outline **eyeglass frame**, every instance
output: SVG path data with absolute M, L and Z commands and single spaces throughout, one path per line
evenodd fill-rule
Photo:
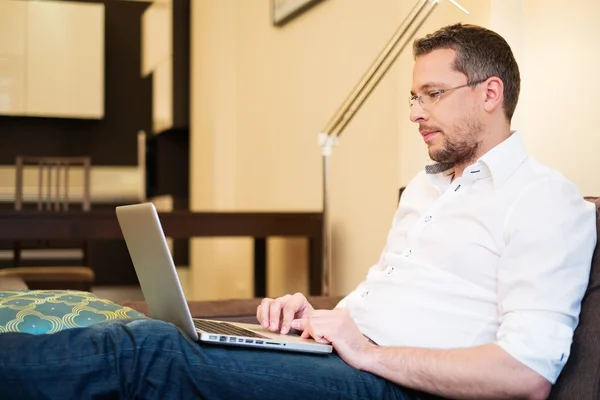
M 409 97 L 409 106 L 412 108 L 417 100 L 419 104 L 422 108 L 424 104 L 433 106 L 438 102 L 442 94 L 462 88 L 469 87 L 473 87 L 480 84 L 484 82 L 490 78 L 485 78 L 487 79 L 480 80 L 462 85 L 446 89 L 441 89 L 433 91 L 425 95 L 431 98 L 431 97 L 435 96 L 435 101 L 428 103 L 423 100 L 423 94 L 414 94 Z

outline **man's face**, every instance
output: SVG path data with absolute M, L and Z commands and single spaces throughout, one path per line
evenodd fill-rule
M 467 84 L 467 76 L 451 69 L 455 58 L 455 51 L 450 49 L 440 49 L 417 57 L 413 71 L 413 79 L 411 95 L 416 96 L 410 115 L 411 121 L 419 124 L 419 130 L 428 148 L 430 158 L 435 161 L 442 162 L 449 162 L 459 165 L 472 162 L 477 156 L 484 127 L 481 104 L 476 101 L 478 93 L 470 87 L 456 88 Z M 438 90 L 448 91 L 439 95 Z

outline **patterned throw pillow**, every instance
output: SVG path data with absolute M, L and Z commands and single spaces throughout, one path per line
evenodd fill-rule
M 128 307 L 121 306 L 108 300 L 102 299 L 89 292 L 66 290 L 16 290 L 14 291 L 0 291 L 0 332 L 25 332 L 35 334 L 41 334 L 54 333 L 68 328 L 83 327 L 108 320 L 125 319 L 143 319 L 147 316 Z

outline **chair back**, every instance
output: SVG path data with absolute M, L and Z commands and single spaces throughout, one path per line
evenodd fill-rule
M 25 181 L 25 169 L 37 168 L 37 173 L 26 176 L 30 178 L 37 177 L 36 195 L 32 202 L 36 202 L 38 210 L 68 211 L 71 203 L 80 203 L 82 211 L 89 211 L 91 206 L 90 195 L 90 179 L 91 157 L 41 157 L 17 156 L 15 161 L 16 175 L 15 210 L 22 210 L 29 194 L 25 192 L 25 187 L 30 183 Z M 72 170 L 81 169 L 83 174 L 81 183 L 72 181 Z M 72 192 L 75 187 L 79 188 L 80 193 Z
M 91 157 L 47 157 L 17 156 L 15 164 L 16 170 L 15 200 L 14 208 L 18 211 L 35 206 L 37 211 L 49 212 L 89 211 L 91 207 L 90 190 L 90 179 Z M 9 267 L 28 267 L 26 274 L 38 273 L 29 267 L 59 267 L 88 266 L 88 244 L 86 240 L 80 239 L 45 240 L 15 240 L 12 244 L 13 255 Z M 54 268 L 52 272 L 57 276 L 65 275 L 62 271 Z

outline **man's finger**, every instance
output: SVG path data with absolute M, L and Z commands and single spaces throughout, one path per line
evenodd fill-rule
M 317 341 L 318 343 L 327 344 L 331 344 L 331 342 L 329 340 L 322 336 L 321 336 L 314 340 Z
M 311 337 L 310 332 L 309 334 L 309 329 L 305 329 L 302 333 L 300 337 L 300 338 L 305 339 L 307 339 Z
M 264 328 L 268 328 L 270 323 L 269 316 L 269 312 L 271 304 L 274 300 L 269 298 L 264 298 L 266 299 L 263 299 L 260 306 L 261 310 L 260 320 L 259 321 Z
M 294 318 L 298 312 L 304 300 L 293 295 L 288 302 L 284 305 L 282 316 L 282 324 L 280 333 L 287 334 L 292 326 L 292 323 Z
M 320 334 L 311 333 L 311 331 L 310 327 L 307 327 L 302 333 L 300 337 L 300 338 L 304 339 L 313 338 L 316 342 L 324 344 L 331 344 L 331 342 L 323 336 L 318 335 Z
M 278 331 L 279 329 L 281 312 L 282 308 L 282 300 L 283 299 L 279 298 L 271 303 L 269 311 L 269 329 L 272 331 Z
M 257 320 L 262 326 L 262 304 L 260 304 L 257 306 L 256 315 Z
M 305 330 L 308 326 L 308 320 L 305 318 L 298 318 L 300 319 L 296 319 L 292 320 L 291 324 L 290 324 L 292 328 L 297 329 L 295 330 L 301 331 Z
M 308 330 L 309 329 L 305 329 L 304 331 L 303 329 L 301 336 L 300 334 L 300 339 L 308 339 L 310 338 L 310 334 Z

